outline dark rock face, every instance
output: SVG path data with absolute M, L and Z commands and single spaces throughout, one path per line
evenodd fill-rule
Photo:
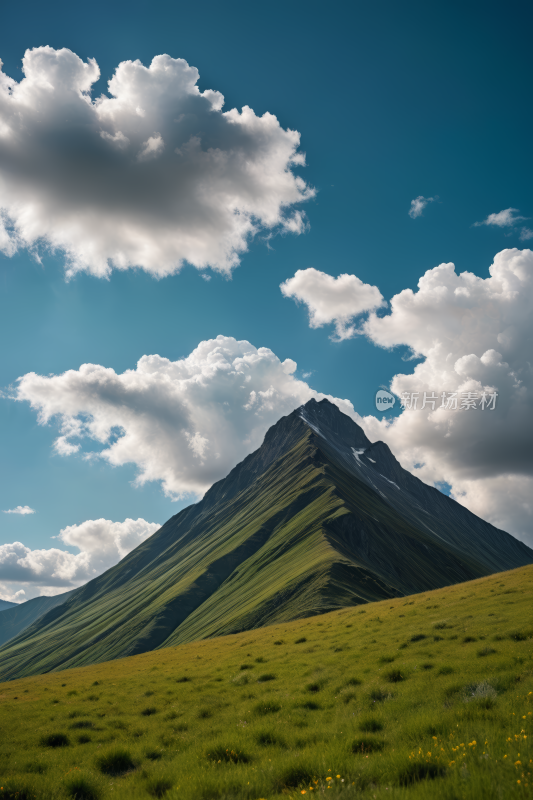
M 0 680 L 103 661 L 194 640 L 322 613 L 345 606 L 424 591 L 533 563 L 533 551 L 503 531 L 497 529 L 404 470 L 384 442 L 370 443 L 361 428 L 329 401 L 311 401 L 283 418 L 267 432 L 262 446 L 233 469 L 225 479 L 213 485 L 200 502 L 183 510 L 110 570 L 67 596 L 55 607 L 27 617 L 27 625 L 0 648 Z M 23 610 L 28 603 L 0 614 L 0 637 L 2 633 L 2 617 Z

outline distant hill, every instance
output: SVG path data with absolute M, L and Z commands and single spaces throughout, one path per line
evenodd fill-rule
M 16 607 L 17 604 L 13 603 L 9 601 L 5 601 L 0 599 L 0 612 L 8 609 Z
M 263 445 L 208 491 L 202 501 L 181 511 L 113 568 L 72 593 L 64 603 L 47 612 L 0 649 L 0 679 L 6 679 L 109 660 L 200 639 L 315 615 L 343 607 L 429 590 L 533 563 L 533 551 L 510 535 L 481 520 L 459 504 L 404 470 L 384 442 L 370 443 L 361 428 L 328 401 L 311 401 L 282 419 L 267 432 Z
M 20 604 L 9 604 L 9 607 L 4 610 L 0 609 L 0 646 L 8 641 L 25 629 L 46 612 L 65 602 L 71 596 L 72 591 L 51 597 L 43 596 L 32 599 Z

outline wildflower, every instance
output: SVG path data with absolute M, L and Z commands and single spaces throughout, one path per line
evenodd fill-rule
M 521 761 L 519 760 L 518 759 L 515 763 L 515 766 L 520 765 L 521 765 Z
M 335 776 L 339 779 L 340 779 L 341 775 L 340 777 L 340 774 Z
M 303 795 L 306 794 L 306 790 L 301 790 L 301 794 Z
M 334 779 L 333 778 L 329 776 L 327 778 L 326 776 L 326 781 L 330 781 Z

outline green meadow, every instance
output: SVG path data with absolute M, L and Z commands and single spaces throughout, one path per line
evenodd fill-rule
M 0 800 L 159 798 L 191 800 L 271 800 L 282 797 L 379 798 L 454 800 L 533 797 L 533 565 L 435 591 L 347 608 L 323 615 L 111 661 L 0 684 Z

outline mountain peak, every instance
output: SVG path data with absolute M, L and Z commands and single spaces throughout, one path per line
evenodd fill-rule
M 335 449 L 358 448 L 367 448 L 371 444 L 361 427 L 347 415 L 343 413 L 337 405 L 325 398 L 319 401 L 313 398 L 305 404 L 299 407 L 294 413 L 310 428 L 317 434 L 328 441 Z
M 208 491 L 202 501 L 179 512 L 114 567 L 73 592 L 60 604 L 38 617 L 24 617 L 29 627 L 10 628 L 0 654 L 0 681 L 43 671 L 84 665 L 213 636 L 227 634 L 375 600 L 418 592 L 467 580 L 533 562 L 533 550 L 480 519 L 454 501 L 404 470 L 384 443 L 370 443 L 361 427 L 330 401 L 313 399 L 278 421 L 267 431 L 262 445 Z M 11 619 L 16 612 L 7 610 L 1 614 Z M 25 604 L 16 610 L 20 622 Z

